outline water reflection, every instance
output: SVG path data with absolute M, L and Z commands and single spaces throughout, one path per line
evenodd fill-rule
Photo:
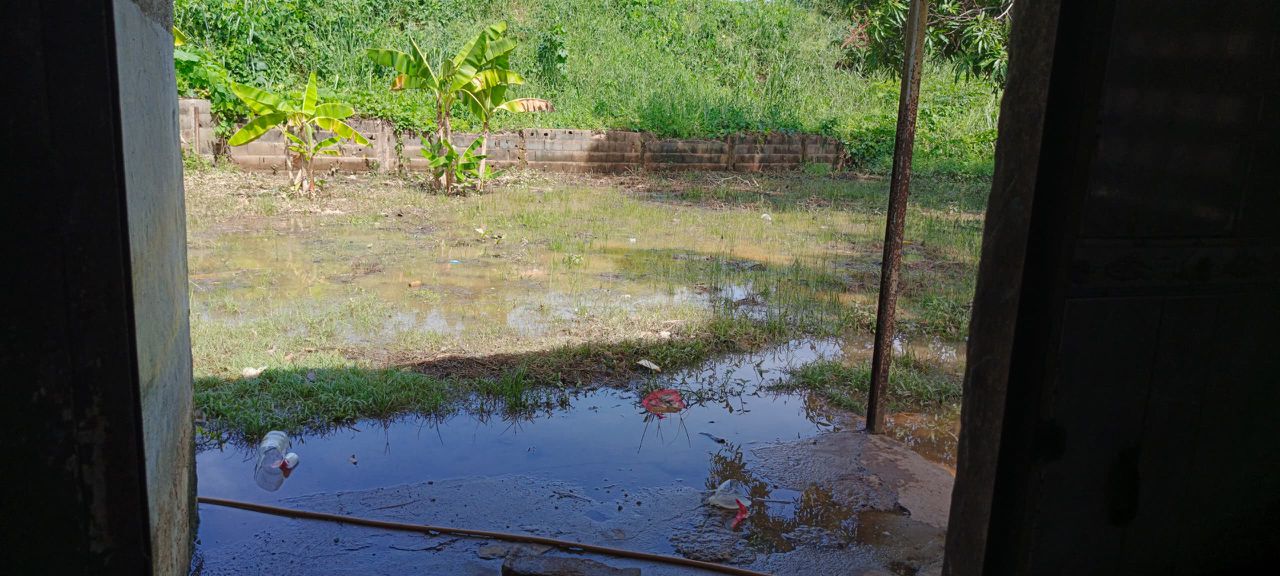
M 737 550 L 782 554 L 809 545 L 840 548 L 870 542 L 880 532 L 914 529 L 896 525 L 871 533 L 876 518 L 840 502 L 830 490 L 814 484 L 797 491 L 772 484 L 759 474 L 753 447 L 810 438 L 848 422 L 848 417 L 805 392 L 778 393 L 767 390 L 793 367 L 839 353 L 839 341 L 798 341 L 764 352 L 731 357 L 701 367 L 643 378 L 628 388 L 538 390 L 518 401 L 480 394 L 456 413 L 433 417 L 412 416 L 386 421 L 364 421 L 318 434 L 295 437 L 295 448 L 307 461 L 275 492 L 265 492 L 253 482 L 253 450 L 223 442 L 208 442 L 197 455 L 200 491 L 204 495 L 270 503 L 307 494 L 359 491 L 468 478 L 515 476 L 562 482 L 579 487 L 581 497 L 598 498 L 603 510 L 614 510 L 608 499 L 620 490 L 684 488 L 709 493 L 728 479 L 742 482 L 751 501 L 745 521 L 733 531 L 735 512 L 705 505 L 694 511 L 701 523 L 686 541 L 671 543 L 681 553 L 699 554 L 696 544 L 710 529 L 723 536 L 726 548 L 703 552 L 738 561 Z M 242 515 L 203 514 L 198 533 L 205 547 L 238 541 L 261 520 Z M 894 421 L 903 432 L 912 429 L 906 416 Z
M 851 507 L 837 502 L 829 490 L 815 484 L 811 485 L 799 493 L 779 488 L 754 475 L 740 445 L 728 444 L 711 455 L 705 486 L 706 490 L 713 491 L 725 480 L 735 480 L 744 484 L 752 501 L 747 522 L 743 525 L 752 546 L 763 552 L 787 552 L 793 550 L 800 541 L 806 541 L 818 535 L 811 532 L 799 533 L 801 528 L 816 528 L 827 532 L 820 537 L 833 538 L 846 544 L 854 540 L 857 514 Z M 732 520 L 732 512 L 711 509 L 712 517 L 724 516 L 727 522 Z

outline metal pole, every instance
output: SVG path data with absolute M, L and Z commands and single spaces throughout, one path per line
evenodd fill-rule
M 927 0 L 912 0 L 904 27 L 905 48 L 886 226 L 874 348 L 872 362 L 871 383 L 867 405 L 867 430 L 876 435 L 885 432 L 884 402 L 888 384 L 892 353 L 902 241 L 911 173 L 911 167 L 927 19 Z

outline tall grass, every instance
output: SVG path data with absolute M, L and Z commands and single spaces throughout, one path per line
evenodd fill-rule
M 317 70 L 331 96 L 348 99 L 364 114 L 385 118 L 404 129 L 429 129 L 434 117 L 423 93 L 387 91 L 393 72 L 377 67 L 363 55 L 368 47 L 406 48 L 413 37 L 427 54 L 450 54 L 487 23 L 505 19 L 520 42 L 511 64 L 529 80 L 516 94 L 551 98 L 557 111 L 538 115 L 500 115 L 494 128 L 553 127 L 642 130 L 669 137 L 714 137 L 741 131 L 800 131 L 826 134 L 842 139 L 858 169 L 884 172 L 891 158 L 898 85 L 894 78 L 862 75 L 835 67 L 850 25 L 790 0 L 175 0 L 177 25 L 197 44 L 215 55 L 237 80 L 275 89 L 299 89 L 309 71 Z M 943 64 L 927 67 L 920 107 L 917 160 L 919 171 L 969 176 L 990 174 L 998 93 L 989 83 L 962 77 Z M 455 110 L 458 130 L 475 129 L 474 121 L 463 109 Z

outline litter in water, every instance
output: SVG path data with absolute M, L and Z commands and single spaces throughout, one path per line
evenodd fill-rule
M 708 498 L 707 503 L 717 507 L 729 510 L 739 510 L 741 507 L 751 503 L 750 497 L 749 499 L 747 486 L 741 481 L 732 479 L 723 481 Z
M 291 447 L 291 441 L 286 433 L 279 431 L 272 431 L 265 435 L 258 448 L 258 457 L 254 472 L 255 482 L 263 489 L 272 492 L 277 491 L 299 463 L 299 457 L 296 453 L 289 451 Z
M 749 509 L 742 503 L 740 499 L 734 499 L 738 507 L 738 511 L 732 523 L 731 528 L 733 530 L 737 530 L 739 526 L 749 515 Z
M 643 398 L 641 404 L 647 412 L 657 415 L 661 419 L 667 414 L 677 413 L 682 411 L 687 407 L 679 391 L 672 389 L 661 389 L 650 393 Z

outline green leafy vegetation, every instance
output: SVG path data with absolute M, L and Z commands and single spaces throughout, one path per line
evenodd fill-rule
M 237 81 L 277 90 L 299 85 L 311 70 L 322 70 L 322 85 L 332 87 L 327 96 L 351 102 L 361 113 L 389 120 L 400 129 L 433 132 L 439 128 L 433 94 L 423 90 L 387 91 L 397 72 L 365 57 L 370 46 L 410 51 L 412 39 L 428 59 L 450 52 L 483 31 L 487 22 L 508 21 L 506 37 L 518 43 L 509 56 L 511 69 L 526 71 L 523 84 L 510 84 L 504 99 L 539 97 L 555 102 L 555 110 L 536 115 L 510 114 L 488 117 L 492 130 L 544 127 L 642 130 L 666 137 L 717 137 L 742 131 L 800 131 L 830 135 L 844 142 L 856 171 L 885 172 L 890 165 L 899 82 L 881 66 L 851 66 L 847 41 L 855 17 L 830 3 L 793 0 L 317 0 L 175 0 L 176 20 L 189 39 L 184 51 L 200 55 L 198 62 L 177 62 L 181 94 L 211 97 L 220 117 L 246 117 L 248 110 L 233 111 L 218 87 L 219 69 Z M 1004 49 L 998 38 L 975 40 L 981 27 L 966 25 L 956 30 L 961 45 L 982 48 L 954 53 L 939 39 L 923 80 L 916 158 L 917 172 L 963 177 L 988 176 L 991 170 L 999 95 L 998 66 L 983 63 Z M 487 117 L 471 113 L 460 98 L 449 105 L 454 131 L 483 132 Z M 951 21 L 1007 20 L 960 11 Z M 976 64 L 991 73 L 967 73 Z
M 1007 48 L 1012 0 L 930 0 L 925 50 L 937 58 L 954 64 L 958 72 L 991 80 L 997 87 L 1004 84 L 1008 63 Z M 841 66 L 860 71 L 897 71 L 901 69 L 904 43 L 902 25 L 908 16 L 909 0 L 820 0 L 816 3 L 827 13 L 850 19 L 852 23 L 842 46 L 845 56 Z
M 429 142 L 424 136 L 422 151 L 444 190 L 451 190 L 456 182 L 473 178 L 480 180 L 486 176 L 485 154 L 490 122 L 497 110 L 526 111 L 540 106 L 546 108 L 545 101 L 530 99 L 507 100 L 507 88 L 524 83 L 523 78 L 509 67 L 510 53 L 518 46 L 515 40 L 506 36 L 507 26 L 503 21 L 487 27 L 465 44 L 454 57 L 432 60 L 425 56 L 415 40 L 410 39 L 411 51 L 407 53 L 391 49 L 368 49 L 370 59 L 399 73 L 391 83 L 392 90 L 419 89 L 431 95 L 435 119 L 435 131 Z M 463 152 L 458 152 L 452 141 L 452 114 L 459 101 L 466 106 L 481 123 L 483 135 Z
M 227 145 L 240 146 L 255 141 L 273 129 L 278 129 L 285 137 L 287 167 L 296 187 L 314 194 L 316 183 L 313 170 L 315 157 L 319 155 L 339 155 L 336 147 L 346 139 L 365 146 L 371 145 L 367 139 L 344 121 L 355 113 L 350 105 L 338 102 L 320 103 L 316 74 L 312 72 L 300 99 L 292 99 L 244 84 L 232 83 L 231 90 L 256 115 L 230 138 Z M 323 139 L 319 138 L 319 130 L 326 130 L 332 135 Z M 295 173 L 295 158 L 299 164 Z
M 423 136 L 421 154 L 427 160 L 432 182 L 440 183 L 448 191 L 452 186 L 480 182 L 486 175 L 482 164 L 486 157 L 477 151 L 485 144 L 485 137 L 476 138 L 467 148 L 460 151 L 450 140 L 435 140 Z

